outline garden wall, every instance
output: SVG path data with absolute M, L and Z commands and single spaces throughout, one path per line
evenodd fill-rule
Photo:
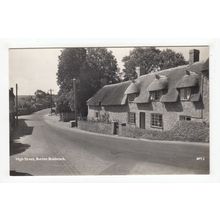
M 125 126 L 119 125 L 119 135 L 122 136 L 136 138 L 141 138 L 155 140 L 160 140 L 179 141 L 202 142 L 209 142 L 209 125 L 205 123 L 201 122 L 189 121 L 178 121 L 172 129 L 167 131 L 157 130 L 139 129 L 141 128 L 134 127 L 127 125 Z M 98 133 L 109 134 L 113 134 L 112 129 L 114 124 L 110 123 L 106 123 L 93 121 L 79 121 L 78 126 L 80 129 Z
M 83 130 L 94 132 L 105 134 L 112 134 L 112 125 L 111 123 L 107 123 L 92 121 L 78 121 L 78 127 Z
M 138 138 L 142 138 L 156 140 L 182 141 L 201 142 L 209 142 L 209 125 L 205 123 L 201 122 L 189 121 L 178 121 L 172 129 L 167 131 L 153 130 L 147 130 L 138 128 L 126 127 L 122 127 L 121 130 L 121 135 L 124 136 Z

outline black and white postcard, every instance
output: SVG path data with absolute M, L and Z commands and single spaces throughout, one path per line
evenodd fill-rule
M 110 175 L 209 174 L 209 79 L 209 46 L 136 46 L 128 47 L 82 47 L 50 48 L 9 48 L 9 109 L 10 131 L 10 176 L 44 176 L 63 175 L 67 176 L 80 175 Z

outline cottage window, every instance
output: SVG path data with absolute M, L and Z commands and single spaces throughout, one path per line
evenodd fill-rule
M 135 93 L 131 94 L 128 94 L 128 100 L 129 102 L 133 102 L 134 100 L 137 96 L 137 94 Z
M 133 112 L 128 112 L 128 123 L 131 124 L 135 124 L 136 122 L 136 114 Z
M 191 94 L 191 88 L 181 88 L 180 91 L 180 100 L 181 100 L 185 101 L 190 100 Z
M 152 113 L 151 116 L 151 127 L 162 128 L 163 127 L 162 114 L 160 114 Z
M 99 118 L 99 112 L 95 112 L 95 118 Z
M 190 116 L 180 115 L 179 119 L 182 121 L 191 121 L 191 117 Z
M 163 94 L 163 90 L 155 90 L 157 91 L 152 91 L 150 95 L 151 100 L 154 101 L 160 101 L 160 97 L 161 98 Z

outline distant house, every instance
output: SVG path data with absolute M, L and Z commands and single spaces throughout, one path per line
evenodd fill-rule
M 15 126 L 15 116 L 16 112 L 15 105 L 15 96 L 13 92 L 13 88 L 10 88 L 9 93 L 9 117 L 10 127 L 10 131 L 12 131 Z
M 139 77 L 134 80 L 105 86 L 99 90 L 96 94 L 87 101 L 88 109 L 88 120 L 102 121 L 106 121 L 114 123 L 118 126 L 120 125 L 127 126 L 136 127 L 144 129 L 163 130 L 168 130 L 174 127 L 177 121 L 183 120 L 190 121 L 209 122 L 209 59 L 205 62 L 199 62 L 199 51 L 194 49 L 190 51 L 190 55 L 189 64 L 144 75 L 141 75 L 140 67 L 137 71 Z

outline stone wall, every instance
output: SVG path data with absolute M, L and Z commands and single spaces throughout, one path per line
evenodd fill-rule
M 99 106 L 97 107 L 93 106 L 89 106 L 88 113 L 88 119 L 93 120 L 102 121 L 102 115 L 108 115 L 109 122 L 116 121 L 120 123 L 124 123 L 128 126 L 134 128 L 140 128 L 140 113 L 143 112 L 145 113 L 145 129 L 158 130 L 171 130 L 180 119 L 180 116 L 191 116 L 191 121 L 200 122 L 209 122 L 209 79 L 206 77 L 202 78 L 202 83 L 203 87 L 201 88 L 201 92 L 202 96 L 201 100 L 196 102 L 188 101 L 179 101 L 172 103 L 168 103 L 154 102 L 142 104 L 137 104 L 130 102 L 124 106 Z M 157 113 L 162 114 L 163 124 L 163 128 L 151 128 L 151 113 Z M 136 115 L 136 124 L 128 124 L 128 112 L 134 112 Z M 96 112 L 98 112 L 99 117 L 95 119 Z
M 78 121 L 78 127 L 83 130 L 94 132 L 106 134 L 112 134 L 112 124 L 110 123 L 106 123 L 91 121 Z
M 203 114 L 204 120 L 205 122 L 209 123 L 209 80 L 208 73 L 204 76 L 203 83 L 203 95 L 204 111 L 204 116 Z
M 108 116 L 108 121 L 111 122 L 115 121 L 123 123 L 127 123 L 127 119 L 128 113 L 127 115 L 128 110 L 128 106 L 101 106 L 103 107 L 97 106 L 89 106 L 88 109 L 88 114 L 87 118 L 88 120 L 97 121 L 103 121 L 103 118 L 105 118 L 107 114 Z M 96 113 L 98 113 L 98 118 L 96 117 Z

